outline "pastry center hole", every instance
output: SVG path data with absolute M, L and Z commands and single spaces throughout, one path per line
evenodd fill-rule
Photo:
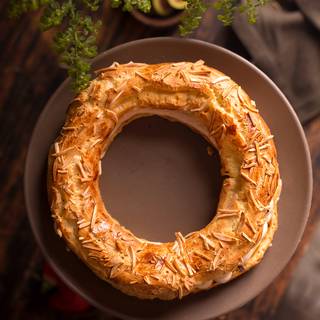
M 127 125 L 111 144 L 102 162 L 102 175 L 100 179 L 100 189 L 106 208 L 114 218 L 131 231 L 138 237 L 153 241 L 167 242 L 175 239 L 174 232 L 179 231 L 185 235 L 190 232 L 201 229 L 210 222 L 216 212 L 222 181 L 218 151 L 210 147 L 212 154 L 208 150 L 208 142 L 183 124 L 172 122 L 156 116 L 150 116 L 136 120 Z

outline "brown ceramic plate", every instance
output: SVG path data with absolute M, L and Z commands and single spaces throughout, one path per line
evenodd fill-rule
M 172 38 L 155 38 L 131 42 L 109 50 L 95 59 L 93 68 L 100 68 L 109 65 L 114 61 L 124 63 L 130 61 L 153 63 L 168 61 L 195 61 L 199 59 L 229 75 L 245 89 L 256 102 L 275 137 L 279 158 L 283 188 L 279 205 L 280 225 L 272 246 L 261 263 L 251 271 L 228 284 L 185 298 L 181 301 L 144 301 L 124 295 L 96 277 L 75 255 L 67 251 L 63 242 L 54 234 L 46 193 L 46 170 L 48 149 L 62 126 L 68 104 L 72 97 L 68 80 L 64 82 L 48 102 L 34 130 L 28 153 L 25 172 L 25 195 L 31 226 L 41 249 L 56 271 L 69 285 L 96 306 L 110 314 L 129 319 L 137 318 L 170 319 L 188 319 L 201 320 L 213 318 L 240 306 L 254 297 L 272 281 L 286 265 L 296 248 L 304 229 L 310 207 L 312 183 L 310 157 L 303 131 L 291 106 L 283 95 L 270 79 L 254 66 L 242 58 L 224 49 L 205 42 Z M 100 183 L 106 206 L 114 216 L 138 235 L 153 240 L 172 240 L 174 231 L 179 230 L 185 233 L 201 227 L 208 223 L 214 213 L 220 182 L 218 171 L 219 163 L 216 156 L 209 157 L 206 152 L 206 143 L 184 126 L 152 117 L 137 120 L 129 125 L 114 141 L 103 162 L 103 173 Z

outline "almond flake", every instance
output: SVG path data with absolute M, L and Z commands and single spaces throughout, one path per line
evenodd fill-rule
M 85 228 L 89 226 L 90 226 L 90 222 L 86 222 L 79 224 L 78 228 L 81 229 Z
M 108 109 L 104 110 L 106 111 L 107 115 L 111 117 L 114 122 L 117 123 L 118 121 L 118 117 L 116 112 L 112 110 Z
M 245 232 L 241 232 L 241 234 L 245 239 L 251 243 L 255 243 L 254 240 L 249 237 Z
M 165 258 L 163 259 L 164 263 L 168 269 L 170 269 L 173 273 L 177 273 L 177 270 L 175 268 L 167 258 Z
M 257 183 L 251 178 L 244 173 L 242 171 L 241 174 L 240 172 L 241 176 L 254 185 L 257 186 Z
M 212 84 L 217 84 L 217 83 L 225 81 L 230 80 L 230 77 L 226 76 L 221 76 L 219 77 L 218 77 L 212 80 L 211 83 Z
M 227 89 L 225 89 L 222 95 L 222 98 L 225 99 L 228 97 L 235 88 L 236 86 L 237 88 L 237 84 L 232 83 L 234 84 L 230 85 Z
M 217 252 L 213 261 L 210 267 L 211 267 L 212 270 L 215 270 L 218 266 L 219 261 L 221 253 L 223 249 L 220 248 Z
M 133 246 L 129 246 L 129 252 L 131 259 L 131 268 L 133 271 L 136 265 L 136 254 L 133 248 L 131 247 Z
M 93 210 L 91 218 L 90 227 L 92 229 L 93 229 L 96 219 L 97 210 L 97 206 L 95 203 Z
M 96 251 L 102 251 L 102 249 L 100 249 L 100 248 L 88 245 L 83 245 L 84 248 Z
M 216 232 L 212 232 L 213 236 L 219 240 L 227 242 L 231 242 L 239 240 L 238 239 L 232 236 L 223 234 L 221 233 Z
M 201 252 L 195 250 L 194 252 L 193 250 L 193 254 L 195 254 L 195 255 L 200 257 L 208 261 L 211 261 L 211 257 L 210 257 L 206 255 Z
M 215 249 L 215 245 L 214 242 L 209 239 L 209 238 L 202 234 L 200 234 L 200 236 L 202 239 L 204 243 L 205 248 L 208 250 L 210 249 L 210 247 L 214 249 Z

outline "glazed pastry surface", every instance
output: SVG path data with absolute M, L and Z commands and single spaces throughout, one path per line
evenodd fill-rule
M 65 123 L 58 137 L 50 149 L 48 165 L 48 191 L 52 214 L 57 234 L 64 239 L 68 245 L 98 276 L 123 292 L 144 299 L 174 299 L 230 281 L 259 263 L 270 245 L 277 226 L 277 204 L 281 189 L 279 170 L 273 136 L 254 103 L 239 85 L 221 72 L 205 65 L 203 61 L 192 62 L 165 63 L 153 65 L 134 63 L 120 65 L 116 63 L 109 67 L 98 71 L 97 77 L 86 90 L 82 91 L 69 106 Z M 218 150 L 221 160 L 221 174 L 224 178 L 217 211 L 211 222 L 204 228 L 186 235 L 176 232 L 174 242 L 156 243 L 137 237 L 117 221 L 105 208 L 99 189 L 99 177 L 101 173 L 101 159 L 115 137 L 127 123 L 137 118 L 151 115 L 156 115 L 185 124 L 201 135 Z

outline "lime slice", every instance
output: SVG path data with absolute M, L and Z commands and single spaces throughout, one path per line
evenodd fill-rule
M 172 10 L 171 8 L 168 4 L 166 0 L 152 0 L 152 5 L 155 12 L 157 14 L 161 16 L 168 16 L 171 12 L 172 14 Z
M 182 10 L 186 8 L 187 2 L 183 0 L 167 0 L 167 1 L 171 7 L 177 10 Z

